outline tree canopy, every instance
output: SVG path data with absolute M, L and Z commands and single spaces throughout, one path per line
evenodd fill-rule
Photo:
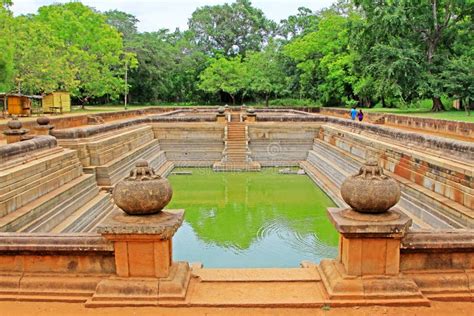
M 14 17 L 10 10 L 12 0 L 0 0 L 0 90 L 40 94 L 60 89 L 69 90 L 79 103 L 116 102 L 128 93 L 132 103 L 180 102 L 214 103 L 264 101 L 268 106 L 271 98 L 308 99 L 323 106 L 375 105 L 392 106 L 407 105 L 431 98 L 434 111 L 444 110 L 443 98 L 459 99 L 466 104 L 473 104 L 474 29 L 472 19 L 474 0 L 433 0 L 429 1 L 401 0 L 386 1 L 354 0 L 341 0 L 319 12 L 303 7 L 279 22 L 272 21 L 248 0 L 236 0 L 220 5 L 209 5 L 197 8 L 188 21 L 189 30 L 158 29 L 152 32 L 139 32 L 137 18 L 129 13 L 116 10 L 100 12 L 79 2 L 42 6 L 36 14 Z M 127 72 L 127 87 L 123 80 Z

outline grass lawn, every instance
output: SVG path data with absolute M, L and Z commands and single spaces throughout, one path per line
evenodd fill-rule
M 395 109 L 387 108 L 375 108 L 371 109 L 364 109 L 363 111 L 371 112 L 386 113 L 403 115 L 410 116 L 415 116 L 431 118 L 436 119 L 442 119 L 449 120 L 470 122 L 474 122 L 474 111 L 471 111 L 471 115 L 467 116 L 466 112 L 463 110 L 450 110 L 442 112 L 432 112 L 426 109 L 401 109 L 393 108 Z

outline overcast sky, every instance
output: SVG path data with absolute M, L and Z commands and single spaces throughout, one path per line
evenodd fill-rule
M 217 0 L 82 0 L 81 2 L 98 10 L 105 11 L 115 9 L 132 14 L 140 20 L 138 27 L 139 31 L 155 31 L 161 28 L 167 28 L 173 31 L 177 26 L 181 29 L 187 28 L 187 22 L 194 10 L 199 7 L 206 5 L 214 5 L 233 1 Z M 267 17 L 277 22 L 289 16 L 297 13 L 298 7 L 308 7 L 314 11 L 331 5 L 335 0 L 252 0 L 254 6 L 262 9 Z M 13 0 L 14 4 L 12 8 L 15 15 L 30 13 L 36 13 L 38 8 L 44 5 L 69 2 L 68 0 Z

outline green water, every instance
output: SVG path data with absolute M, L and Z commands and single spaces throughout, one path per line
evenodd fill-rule
M 169 179 L 174 190 L 173 198 L 167 209 L 186 209 L 185 221 L 173 239 L 173 252 L 174 260 L 183 260 L 191 262 L 202 262 L 205 267 L 297 267 L 302 260 L 309 260 L 317 262 L 324 258 L 334 258 L 337 253 L 338 235 L 326 216 L 326 208 L 334 205 L 330 198 L 306 176 L 278 174 L 278 169 L 268 168 L 260 172 L 236 173 L 215 173 L 211 169 L 179 168 L 173 171 L 190 171 L 193 175 L 170 175 Z

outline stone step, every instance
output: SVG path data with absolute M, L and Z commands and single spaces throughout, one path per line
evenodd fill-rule
M 304 161 L 300 163 L 300 167 L 305 170 L 306 174 L 329 196 L 339 207 L 347 207 L 347 204 L 343 200 L 341 196 L 339 187 L 328 177 L 308 161 Z
M 235 171 L 260 171 L 261 167 L 259 163 L 255 162 L 240 163 L 224 162 L 218 162 L 213 165 L 213 170 L 216 171 L 224 172 L 226 171 L 230 172 Z
M 76 165 L 69 168 L 64 171 L 54 175 L 52 178 L 48 178 L 40 182 L 35 182 L 36 186 L 23 191 L 0 203 L 0 215 L 5 216 L 12 213 L 37 199 L 51 192 L 69 182 L 79 177 L 82 173 L 81 167 Z
M 18 229 L 19 232 L 48 232 L 64 220 L 82 206 L 98 195 L 99 189 L 95 183 L 91 183 L 90 185 L 81 190 L 74 188 L 72 190 L 76 191 L 68 200 L 56 205 L 48 211 L 37 217 L 26 225 Z
M 0 166 L 0 188 L 5 183 L 1 179 L 3 174 L 4 176 L 6 170 L 8 175 L 10 169 L 24 166 L 29 163 L 33 161 L 38 161 L 46 157 L 50 157 L 58 153 L 63 153 L 64 149 L 60 147 L 55 147 L 51 148 L 46 148 L 39 151 L 29 152 L 28 155 L 22 156 L 15 158 L 10 159 L 7 161 L 3 161 Z
M 95 167 L 95 170 L 97 178 L 97 183 L 101 186 L 112 186 L 119 181 L 127 176 L 132 169 L 138 159 L 145 159 L 149 161 L 151 167 L 155 168 L 160 165 L 166 158 L 163 151 L 160 151 L 159 143 L 157 140 L 153 140 L 145 144 L 135 150 L 115 159 L 104 165 Z M 162 154 L 162 161 L 153 161 L 157 156 L 159 159 Z
M 11 213 L 1 218 L 0 219 L 0 231 L 4 232 L 8 231 L 13 232 L 28 224 L 31 221 L 39 217 L 46 212 L 58 205 L 66 201 L 78 191 L 80 191 L 84 188 L 95 184 L 95 180 L 93 175 L 83 175 L 52 191 L 47 194 L 40 197 Z
M 76 152 L 71 150 L 66 149 L 58 153 L 40 158 L 35 160 L 31 160 L 19 166 L 11 167 L 0 172 L 0 189 L 4 189 L 9 186 L 13 188 L 20 187 L 26 182 L 32 179 L 32 176 L 41 173 L 47 173 L 50 169 L 57 165 L 61 165 L 62 166 L 67 165 L 67 161 L 72 160 L 77 160 Z M 16 184 L 21 181 L 21 184 Z
M 466 222 L 473 222 L 474 212 L 463 205 L 447 199 L 438 194 L 431 191 L 421 186 L 388 171 L 384 171 L 389 175 L 397 180 L 402 186 L 402 198 L 399 204 L 406 209 L 410 209 L 410 214 L 422 218 L 429 219 L 430 225 L 436 228 L 451 227 L 461 227 L 465 226 Z M 333 159 L 341 159 L 341 157 L 348 157 L 347 153 L 338 148 L 334 147 L 334 152 L 340 155 L 331 154 Z M 327 148 L 331 145 L 319 143 Z M 467 220 L 463 221 L 460 217 L 463 217 Z M 351 160 L 346 159 L 345 163 Z M 359 164 L 363 163 L 359 160 Z
M 163 177 L 167 177 L 172 170 L 174 169 L 174 163 L 170 161 L 167 161 L 157 169 L 156 168 L 155 173 Z
M 88 144 L 88 148 L 90 156 L 91 165 L 102 165 L 119 157 L 139 147 L 143 144 L 151 141 L 155 138 L 150 127 L 129 132 L 124 135 L 120 133 L 113 139 L 113 143 L 101 142 Z
M 24 193 L 24 192 L 34 188 L 40 187 L 46 183 L 72 170 L 79 169 L 76 171 L 80 172 L 82 168 L 80 163 L 78 159 L 65 160 L 65 163 L 59 163 L 50 167 L 49 169 L 36 174 L 31 174 L 31 177 L 22 181 L 18 181 L 19 185 L 12 185 L 8 187 L 3 188 L 0 192 L 0 201 L 4 201 L 14 196 Z
M 51 230 L 52 233 L 66 233 L 89 232 L 94 231 L 98 224 L 112 211 L 114 206 L 111 200 L 111 194 L 104 191 L 101 191 L 91 200 L 73 213 L 66 219 Z
M 398 180 L 402 188 L 402 194 L 401 199 L 398 205 L 402 210 L 415 220 L 416 219 L 415 225 L 419 227 L 450 228 L 463 226 L 459 219 L 446 217 L 446 213 L 456 212 L 456 208 L 462 207 L 460 204 L 455 207 L 446 207 L 450 210 L 444 211 L 445 206 L 439 207 L 432 207 L 436 200 L 447 200 L 440 197 L 428 197 L 423 193 L 424 189 L 420 186 L 387 171 L 384 171 L 390 176 Z M 317 140 L 314 148 L 319 151 L 312 150 L 308 155 L 308 161 L 312 163 L 318 170 L 328 175 L 339 187 L 347 176 L 356 173 L 362 162 L 348 156 L 349 154 L 336 147 L 329 149 L 331 145 L 322 144 Z M 416 186 L 416 189 L 410 189 L 407 185 Z
M 322 169 L 318 167 L 317 168 L 318 164 L 314 164 L 308 161 L 301 164 L 301 166 L 307 173 L 312 180 L 328 194 L 335 203 L 340 207 L 349 207 L 344 201 L 340 193 L 340 187 L 342 182 L 340 180 L 341 178 L 345 179 L 349 174 L 344 172 L 338 179 L 336 182 L 332 174 L 328 174 L 324 168 Z M 423 221 L 404 209 L 399 202 L 398 206 L 401 211 L 405 213 L 413 219 L 414 227 L 428 228 L 431 227 L 427 225 Z M 322 161 L 326 161 L 323 157 Z

